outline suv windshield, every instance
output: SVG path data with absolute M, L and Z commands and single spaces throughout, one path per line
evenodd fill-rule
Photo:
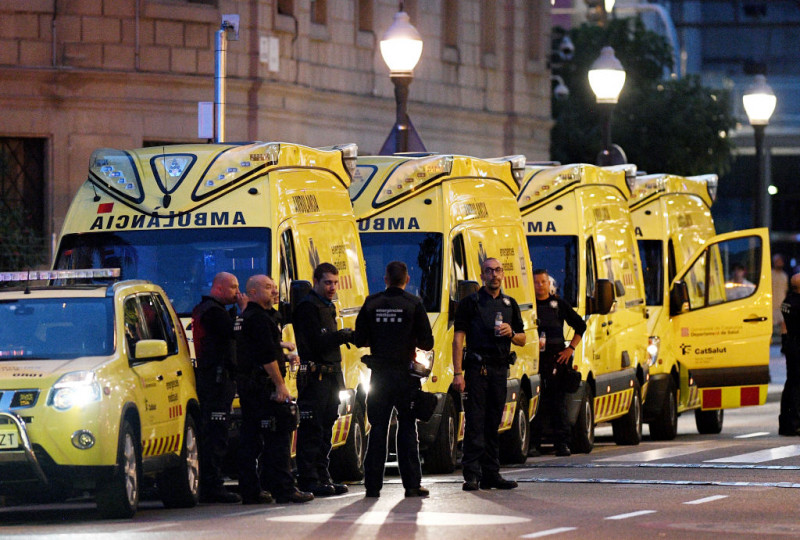
M 386 266 L 389 262 L 397 260 L 407 264 L 410 279 L 405 291 L 420 297 L 428 313 L 439 312 L 442 283 L 442 233 L 434 233 L 417 232 L 413 233 L 392 232 L 390 233 L 364 233 L 360 235 L 365 262 L 369 289 L 370 293 L 375 293 L 385 289 L 384 277 Z
M 160 285 L 165 291 L 178 314 L 186 317 L 209 290 L 214 276 L 223 271 L 235 274 L 242 288 L 252 274 L 267 274 L 270 267 L 270 230 L 266 228 L 216 228 L 212 229 L 177 229 L 110 232 L 66 235 L 62 239 L 55 265 L 56 269 L 105 268 L 121 268 L 121 279 L 144 279 Z
M 557 235 L 559 236 L 528 236 L 527 238 L 532 264 L 534 269 L 542 268 L 547 270 L 548 274 L 555 282 L 557 294 L 563 298 L 573 307 L 577 307 L 578 273 L 577 236 Z
M 114 348 L 113 331 L 113 309 L 112 298 L 82 298 L 58 297 L 54 298 L 0 300 L 0 361 L 27 359 L 70 359 L 85 356 L 106 356 L 111 354 Z

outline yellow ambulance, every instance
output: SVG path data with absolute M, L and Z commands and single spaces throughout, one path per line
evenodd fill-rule
M 78 191 L 65 219 L 55 263 L 58 269 L 121 267 L 122 277 L 146 279 L 161 285 L 187 326 L 192 308 L 209 289 L 214 275 L 223 270 L 235 274 L 241 286 L 256 272 L 271 275 L 278 285 L 282 304 L 290 304 L 292 283 L 311 282 L 313 270 L 319 262 L 331 262 L 338 268 L 340 288 L 335 302 L 341 327 L 353 327 L 357 313 L 368 292 L 357 228 L 347 192 L 358 148 L 354 145 L 321 149 L 282 142 L 161 146 L 131 150 L 97 149 L 91 157 L 88 178 Z M 338 479 L 357 479 L 362 475 L 365 437 L 365 381 L 369 379 L 357 349 L 342 348 L 343 366 L 347 389 L 341 393 L 340 415 L 334 428 L 331 470 Z
M 556 290 L 586 321 L 587 329 L 575 353 L 574 366 L 581 371 L 582 380 L 579 390 L 568 397 L 568 410 L 573 429 L 571 448 L 574 452 L 590 452 L 594 444 L 595 424 L 611 421 L 616 444 L 637 444 L 641 441 L 642 403 L 646 397 L 649 367 L 648 342 L 644 287 L 637 246 L 627 204 L 628 183 L 635 174 L 635 165 L 603 168 L 587 164 L 555 165 L 531 165 L 527 166 L 518 199 L 533 265 L 546 269 L 555 282 Z M 565 327 L 565 337 L 571 340 L 571 328 Z
M 714 174 L 692 177 L 658 174 L 637 177 L 629 202 L 644 271 L 649 335 L 660 338 L 660 347 L 656 361 L 651 370 L 651 387 L 643 410 L 653 439 L 673 439 L 677 432 L 677 418 L 680 413 L 693 410 L 699 433 L 719 433 L 722 428 L 724 409 L 765 403 L 769 378 L 769 343 L 771 336 L 771 283 L 769 242 L 766 229 L 745 230 L 716 237 L 710 208 L 715 198 L 718 179 Z
M 528 338 L 526 347 L 516 348 L 517 362 L 510 368 L 506 405 L 501 426 L 501 458 L 507 462 L 524 462 L 527 457 L 529 441 L 529 421 L 535 412 L 539 394 L 538 363 L 532 277 L 527 249 L 515 199 L 519 187 L 515 178 L 524 165 L 524 157 L 484 160 L 464 156 L 426 154 L 365 157 L 359 157 L 350 192 L 361 238 L 370 290 L 376 291 L 385 289 L 383 278 L 386 263 L 399 259 L 409 266 L 410 282 L 406 290 L 421 297 L 431 320 L 436 346 L 427 361 L 432 363 L 432 373 L 423 383 L 423 388 L 437 396 L 438 404 L 432 420 L 419 424 L 419 437 L 426 468 L 432 472 L 452 472 L 457 462 L 457 444 L 463 437 L 464 421 L 461 395 L 452 388 L 453 373 L 452 356 L 453 322 L 455 307 L 466 284 L 480 281 L 480 264 L 490 256 L 501 261 L 505 271 L 504 292 L 515 298 L 520 306 Z

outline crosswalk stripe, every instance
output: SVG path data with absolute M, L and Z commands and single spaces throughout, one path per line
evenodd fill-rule
M 619 520 L 631 518 L 654 513 L 657 512 L 654 510 L 642 510 L 638 511 L 606 517 L 603 519 L 610 520 Z
M 687 501 L 682 504 L 693 505 L 702 504 L 715 501 L 723 499 L 729 497 L 726 495 L 716 495 L 690 501 Z
M 679 445 L 644 451 L 631 453 L 620 456 L 616 456 L 594 460 L 597 462 L 646 462 L 702 452 L 712 447 L 717 449 L 722 447 L 717 440 L 704 443 Z
M 759 451 L 703 461 L 709 463 L 758 463 L 798 456 L 800 456 L 800 445 L 789 445 L 780 447 L 762 450 Z
M 575 527 L 560 527 L 558 528 L 550 529 L 533 533 L 526 534 L 521 536 L 521 538 L 539 538 L 543 537 L 573 531 L 578 529 Z
M 735 436 L 733 437 L 736 439 L 742 439 L 758 437 L 762 436 L 769 435 L 769 432 L 756 432 L 752 433 Z

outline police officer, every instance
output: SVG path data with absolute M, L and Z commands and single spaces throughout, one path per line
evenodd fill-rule
M 273 291 L 276 287 L 272 279 L 264 275 L 254 275 L 247 280 L 246 289 L 249 301 L 243 313 L 238 339 L 238 385 L 242 416 L 239 455 L 239 481 L 240 493 L 244 504 L 264 504 L 272 501 L 271 493 L 279 503 L 293 502 L 301 503 L 313 500 L 313 494 L 299 491 L 295 486 L 291 470 L 290 453 L 291 435 L 296 426 L 288 414 L 287 403 L 292 399 L 285 382 L 285 360 L 280 340 L 282 335 L 273 315 Z M 262 491 L 261 485 L 267 485 L 270 491 Z
M 338 269 L 330 263 L 322 263 L 315 268 L 313 275 L 313 289 L 297 305 L 293 315 L 293 325 L 297 342 L 297 349 L 307 374 L 305 386 L 299 389 L 298 404 L 301 409 L 301 422 L 298 429 L 296 459 L 299 488 L 320 497 L 345 493 L 349 490 L 345 485 L 333 483 L 329 473 L 329 455 L 331 448 L 332 427 L 338 416 L 339 392 L 345 388 L 341 365 L 340 346 L 352 340 L 352 329 L 336 330 L 336 309 L 333 301 L 338 285 Z M 298 379 L 298 387 L 302 385 Z
M 421 388 L 420 379 L 410 374 L 410 366 L 415 357 L 416 349 L 431 350 L 434 342 L 430 323 L 420 298 L 405 291 L 409 278 L 406 264 L 395 260 L 387 265 L 384 280 L 387 290 L 368 296 L 357 317 L 354 339 L 355 344 L 360 347 L 371 346 L 368 365 L 371 369 L 370 388 L 367 403 L 368 416 L 371 428 L 365 463 L 365 485 L 367 497 L 378 497 L 382 488 L 387 451 L 388 431 L 392 409 L 397 408 L 397 450 L 398 464 L 406 497 L 426 497 L 430 492 L 421 486 L 421 471 L 416 420 L 410 409 L 411 396 Z
M 782 350 L 785 356 L 786 364 L 786 379 L 781 398 L 779 421 L 779 434 L 789 436 L 800 435 L 800 273 L 796 273 L 790 280 L 790 289 L 781 305 L 781 311 L 783 315 Z
M 454 322 L 453 356 L 454 376 L 453 386 L 458 392 L 468 391 L 468 396 L 465 402 L 466 427 L 464 436 L 462 465 L 465 482 L 462 487 L 466 492 L 481 489 L 515 489 L 518 483 L 500 477 L 498 429 L 500 424 L 505 403 L 509 363 L 513 363 L 509 345 L 524 346 L 526 341 L 523 322 L 518 304 L 513 298 L 502 293 L 501 288 L 504 275 L 501 263 L 496 258 L 487 258 L 481 265 L 481 277 L 484 284 L 479 291 L 460 301 L 457 307 Z
M 238 279 L 232 274 L 223 271 L 214 277 L 209 295 L 202 297 L 202 301 L 192 310 L 192 329 L 197 361 L 196 372 L 197 391 L 201 409 L 200 443 L 200 485 L 202 502 L 238 503 L 241 499 L 238 495 L 225 490 L 222 470 L 222 462 L 226 453 L 231 406 L 235 393 L 235 384 L 231 376 L 235 365 L 235 351 L 234 332 L 235 306 L 229 313 L 224 306 L 236 303 L 243 309 L 248 298 L 240 293 Z
M 563 299 L 551 293 L 551 279 L 545 269 L 535 269 L 533 275 L 540 337 L 544 333 L 546 337 L 545 349 L 540 351 L 540 374 L 543 382 L 541 396 L 540 409 L 534 418 L 533 428 L 535 453 L 540 453 L 541 434 L 546 422 L 550 422 L 553 434 L 556 456 L 567 456 L 571 454 L 569 446 L 570 428 L 567 412 L 567 396 L 564 386 L 564 370 L 572 369 L 571 358 L 586 329 L 586 324 L 577 312 Z M 575 331 L 569 345 L 565 347 L 563 331 L 565 321 Z

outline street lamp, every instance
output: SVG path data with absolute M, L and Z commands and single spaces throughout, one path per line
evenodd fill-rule
M 777 100 L 772 88 L 767 84 L 765 76 L 760 74 L 755 77 L 754 84 L 743 94 L 743 104 L 750 123 L 754 130 L 757 172 L 757 186 L 758 192 L 756 214 L 756 225 L 760 227 L 769 227 L 771 219 L 771 202 L 768 190 L 768 176 L 764 169 L 763 142 L 764 144 L 765 129 L 776 106 Z
M 413 79 L 413 70 L 420 58 L 422 52 L 423 44 L 420 34 L 410 22 L 409 15 L 404 11 L 401 1 L 400 9 L 394 16 L 393 23 L 387 30 L 380 42 L 381 54 L 390 71 L 390 79 L 394 85 L 396 105 L 396 122 L 382 149 L 381 154 L 408 152 L 411 146 L 415 150 L 425 150 L 421 141 L 414 130 L 407 115 L 407 105 L 410 85 Z
M 619 60 L 615 57 L 613 47 L 607 46 L 602 49 L 599 57 L 592 65 L 588 73 L 589 83 L 596 97 L 596 101 L 604 116 L 603 129 L 603 148 L 597 158 L 598 165 L 604 166 L 622 164 L 626 162 L 626 157 L 623 150 L 617 145 L 611 143 L 611 120 L 614 108 L 618 101 L 619 95 L 625 83 L 626 73 Z

